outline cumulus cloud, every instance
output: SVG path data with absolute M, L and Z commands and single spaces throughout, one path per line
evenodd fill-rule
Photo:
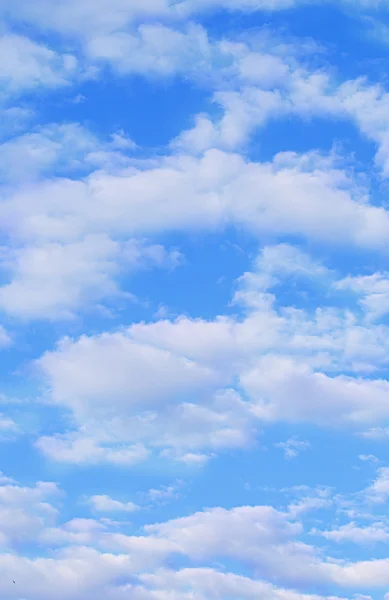
M 3 574 L 0 584 L 1 593 L 13 598 L 28 592 L 32 600 L 51 597 L 57 587 L 56 596 L 64 600 L 71 597 L 83 600 L 97 593 L 116 600 L 130 596 L 144 600 L 175 593 L 174 597 L 207 598 L 235 598 L 237 593 L 248 600 L 260 596 L 270 600 L 335 600 L 334 596 L 319 596 L 301 591 L 318 585 L 337 585 L 349 592 L 371 586 L 378 589 L 388 583 L 387 560 L 356 561 L 337 561 L 330 556 L 324 556 L 320 549 L 300 541 L 305 525 L 300 519 L 306 511 L 284 512 L 271 506 L 240 506 L 229 509 L 215 507 L 163 522 L 146 525 L 138 534 L 132 535 L 125 531 L 126 523 L 75 517 L 60 524 L 61 516 L 52 506 L 61 491 L 53 484 L 39 483 L 31 487 L 23 487 L 5 478 L 0 487 L 0 502 L 5 512 L 2 532 L 8 543 L 19 543 L 20 539 L 39 541 L 40 546 L 55 550 L 50 557 L 41 554 L 35 558 L 26 558 L 16 552 L 0 554 L 0 564 Z M 361 527 L 353 523 L 320 533 L 330 541 L 350 541 L 369 544 L 387 539 L 386 524 L 377 522 L 371 526 Z M 103 512 L 132 512 L 127 502 L 122 502 L 103 495 L 91 497 L 91 508 Z M 204 561 L 231 562 L 245 566 L 246 576 L 213 567 L 204 567 Z M 169 564 L 169 557 L 180 556 L 186 561 L 185 566 L 174 568 Z M 328 493 L 323 489 L 316 499 L 328 500 Z M 309 507 L 314 510 L 326 504 L 317 504 Z M 12 580 L 17 582 L 17 590 L 13 587 Z
M 385 176 L 388 171 L 388 94 L 383 86 L 360 79 L 344 81 L 320 59 L 316 45 L 262 33 L 216 37 L 194 20 L 220 10 L 249 12 L 287 10 L 300 0 L 94 0 L 69 0 L 59 6 L 50 0 L 4 0 L 0 9 L 3 24 L 0 51 L 7 59 L 0 67 L 0 113 L 6 123 L 0 147 L 0 268 L 0 307 L 5 327 L 0 326 L 0 347 L 20 339 L 35 361 L 45 409 L 60 416 L 40 431 L 34 445 L 48 459 L 80 467 L 103 466 L 97 494 L 89 487 L 81 505 L 71 495 L 60 515 L 60 491 L 55 483 L 18 483 L 0 473 L 0 596 L 11 599 L 108 600 L 207 600 L 211 599 L 326 600 L 365 596 L 359 593 L 389 585 L 388 560 L 364 554 L 340 560 L 335 544 L 352 542 L 369 548 L 388 539 L 388 522 L 376 512 L 389 500 L 388 467 L 379 467 L 375 480 L 358 492 L 336 495 L 329 487 L 303 488 L 285 507 L 258 505 L 203 508 L 190 500 L 173 519 L 164 503 L 180 497 L 181 482 L 149 484 L 134 496 L 110 489 L 106 469 L 135 467 L 148 460 L 173 471 L 198 468 L 217 455 L 256 446 L 262 428 L 281 423 L 294 425 L 276 446 L 290 459 L 310 446 L 293 431 L 302 424 L 363 433 L 364 439 L 387 438 L 389 418 L 387 369 L 389 358 L 387 271 L 380 269 L 345 274 L 319 259 L 333 250 L 367 252 L 371 263 L 388 248 L 389 218 L 387 206 L 370 191 L 351 160 L 334 151 L 280 152 L 264 161 L 249 156 L 252 133 L 279 118 L 350 121 L 376 148 L 376 164 Z M 231 232 L 262 246 L 252 266 L 235 281 L 228 309 L 218 306 L 219 316 L 168 318 L 169 310 L 161 309 L 155 321 L 135 322 L 129 310 L 124 325 L 103 331 L 94 322 L 66 321 L 132 299 L 129 275 L 140 269 L 174 268 L 182 264 L 181 251 L 169 246 L 168 234 Z M 53 95 L 38 118 L 43 125 L 22 129 L 34 111 L 23 104 L 32 92 L 52 91 L 76 81 L 80 74 L 93 77 L 97 86 L 119 77 L 180 78 L 212 101 L 212 109 L 196 108 L 191 126 L 161 148 L 141 149 L 120 127 L 98 137 L 99 127 L 68 123 L 43 124 L 58 107 Z M 89 112 L 82 88 L 58 103 L 81 116 Z M 21 321 L 61 321 L 61 325 L 39 327 L 39 346 L 29 348 L 36 332 L 22 328 Z M 0 431 L 6 435 L 18 429 L 13 415 L 0 414 Z M 6 31 L 13 24 L 32 38 Z M 336 511 L 323 525 L 320 511 Z M 14 364 L 14 349 L 5 360 L 5 369 Z M 156 516 L 145 525 L 147 510 Z M 43 94 L 33 100 L 38 111 Z M 356 9 L 373 5 L 362 0 Z M 54 343 L 41 349 L 48 336 Z M 15 97 L 20 106 L 7 105 Z
M 337 288 L 345 290 L 350 290 L 359 296 L 361 305 L 366 312 L 368 318 L 375 319 L 382 317 L 389 311 L 389 274 L 377 272 L 371 275 L 357 276 L 349 276 L 337 283 Z
M 213 455 L 228 449 L 249 447 L 256 440 L 260 426 L 276 422 L 311 423 L 324 427 L 342 426 L 352 430 L 381 425 L 389 419 L 387 402 L 388 382 L 384 379 L 362 377 L 380 364 L 387 365 L 387 327 L 382 324 L 367 325 L 354 313 L 329 307 L 310 310 L 277 306 L 272 291 L 292 278 L 302 282 L 314 278 L 323 285 L 337 281 L 336 275 L 299 249 L 284 245 L 264 248 L 255 262 L 253 271 L 245 273 L 238 281 L 234 301 L 244 309 L 241 316 L 221 316 L 209 321 L 180 316 L 174 320 L 163 319 L 148 323 L 135 323 L 126 329 L 73 339 L 63 339 L 55 350 L 47 352 L 36 363 L 47 387 L 47 401 L 71 411 L 74 419 L 75 430 L 40 438 L 36 444 L 47 455 L 57 460 L 80 463 L 91 462 L 133 463 L 144 460 L 154 453 L 189 464 L 201 464 Z M 306 442 L 293 438 L 280 444 L 288 458 L 307 448 Z M 346 376 L 341 372 L 346 368 L 351 374 Z
M 8 314 L 23 320 L 36 319 L 69 319 L 78 311 L 88 307 L 89 303 L 122 296 L 115 278 L 121 273 L 131 274 L 135 270 L 154 266 L 163 267 L 174 267 L 179 264 L 180 255 L 176 250 L 167 251 L 161 246 L 144 243 L 140 240 L 131 240 L 121 243 L 104 234 L 88 235 L 79 241 L 71 241 L 67 243 L 51 242 L 9 250 L 2 258 L 3 268 L 11 274 L 11 281 L 0 288 L 0 308 Z
M 278 154 L 271 163 L 250 163 L 238 155 L 211 149 L 199 158 L 181 155 L 158 159 L 151 164 L 128 167 L 117 172 L 95 171 L 81 181 L 60 178 L 23 184 L 7 194 L 0 208 L 3 229 L 11 236 L 12 246 L 2 258 L 4 266 L 10 273 L 9 282 L 0 289 L 0 304 L 5 312 L 23 318 L 54 318 L 66 316 L 84 305 L 116 294 L 118 275 L 126 265 L 126 254 L 129 244 L 139 243 L 132 240 L 167 232 L 220 228 L 230 224 L 258 235 L 265 232 L 274 236 L 297 235 L 334 244 L 345 243 L 379 250 L 386 242 L 389 226 L 389 218 L 385 210 L 366 203 L 365 191 L 331 159 L 314 153 L 300 156 L 292 153 Z M 56 133 L 54 138 L 41 137 L 33 163 L 27 162 L 27 168 L 38 169 L 54 163 L 58 165 L 68 156 L 59 148 L 68 135 L 77 139 L 80 162 L 89 164 L 91 139 L 66 127 L 60 144 Z M 158 244 L 142 249 L 149 262 L 174 264 L 180 261 L 177 251 L 157 251 Z M 300 264 L 296 270 L 310 269 L 308 265 Z M 16 143 L 30 145 L 28 137 Z M 30 299 L 30 307 L 24 300 L 28 295 Z M 340 218 L 333 220 L 334 210 Z M 300 260 L 292 256 L 284 260 Z M 238 195 L 241 203 L 234 202 Z
M 0 69 L 0 80 L 2 84 L 2 91 L 0 99 L 6 94 L 14 94 L 37 87 L 56 87 L 67 84 L 71 79 L 77 67 L 77 60 L 72 54 L 60 54 L 23 36 L 9 33 L 0 37 L 0 53 L 7 56 L 7 60 L 2 62 Z
M 57 511 L 55 505 L 60 493 L 56 484 L 47 482 L 40 482 L 30 487 L 24 487 L 9 479 L 2 476 L 0 482 L 0 515 L 1 529 L 0 544 L 3 550 L 11 551 L 24 542 L 35 542 L 38 535 L 47 527 L 57 519 Z

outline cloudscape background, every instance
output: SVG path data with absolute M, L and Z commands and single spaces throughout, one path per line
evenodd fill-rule
M 373 600 L 389 599 L 389 1 L 381 0 L 2 0 L 0 7 L 0 372 L 0 598 L 7 600 Z

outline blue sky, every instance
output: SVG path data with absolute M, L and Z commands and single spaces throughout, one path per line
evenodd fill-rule
M 389 5 L 386 0 L 113 0 L 3 0 L 0 7 L 0 596 L 3 600 L 325 600 L 388 600 L 389 404 L 389 85 L 388 76 Z

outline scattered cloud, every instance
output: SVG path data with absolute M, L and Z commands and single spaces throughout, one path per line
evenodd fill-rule
M 139 509 L 139 508 L 135 503 L 131 502 L 123 502 L 113 499 L 106 495 L 95 495 L 90 497 L 89 501 L 93 509 L 97 512 L 107 513 L 118 512 L 133 512 Z
M 295 438 L 291 438 L 284 442 L 279 442 L 275 444 L 274 443 L 275 447 L 280 448 L 284 453 L 285 459 L 290 460 L 296 458 L 300 453 L 310 448 L 310 443 L 306 441 L 299 440 Z

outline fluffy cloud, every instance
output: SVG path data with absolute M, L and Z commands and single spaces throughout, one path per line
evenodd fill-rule
M 338 282 L 337 285 L 338 289 L 350 290 L 356 293 L 360 298 L 360 302 L 368 317 L 374 319 L 380 318 L 389 311 L 389 273 L 377 273 L 371 275 L 352 277 L 350 276 Z
M 2 206 L 5 223 L 13 228 L 16 235 L 52 236 L 59 219 L 63 223 L 72 222 L 77 231 L 88 229 L 89 233 L 103 229 L 120 233 L 153 233 L 163 230 L 176 230 L 214 227 L 229 222 L 258 233 L 266 230 L 276 235 L 299 234 L 309 238 L 314 237 L 334 243 L 341 238 L 344 242 L 378 248 L 384 243 L 389 225 L 389 218 L 385 210 L 366 203 L 364 190 L 359 189 L 346 173 L 334 165 L 330 159 L 315 154 L 301 156 L 291 153 L 277 155 L 272 163 L 248 163 L 237 155 L 213 150 L 198 159 L 187 156 L 167 157 L 152 169 L 132 169 L 117 176 L 97 172 L 82 182 L 59 180 L 21 190 Z M 43 216 L 54 227 L 53 232 L 41 226 Z M 339 231 L 332 217 L 334 209 L 339 213 Z M 92 197 L 94 210 L 86 199 Z M 234 202 L 238 191 L 241 203 Z M 185 203 L 180 202 L 184 195 L 187 199 Z
M 116 293 L 116 279 L 123 263 L 125 269 L 127 246 L 118 241 L 136 236 L 154 235 L 160 232 L 216 228 L 230 223 L 259 235 L 265 231 L 275 236 L 296 235 L 337 244 L 342 243 L 377 249 L 385 245 L 389 229 L 389 218 L 385 210 L 367 203 L 362 189 L 330 159 L 314 154 L 303 156 L 288 153 L 277 155 L 272 163 L 249 163 L 236 154 L 213 150 L 198 158 L 180 155 L 162 159 L 147 168 L 131 167 L 114 174 L 100 170 L 93 173 L 84 180 L 57 179 L 25 185 L 13 192 L 1 205 L 2 228 L 6 230 L 15 244 L 3 258 L 4 265 L 10 272 L 10 282 L 0 289 L 0 304 L 5 311 L 16 316 L 33 318 L 65 316 L 86 302 L 88 297 L 97 300 Z M 156 262 L 169 262 L 169 255 L 161 256 L 156 255 Z M 154 252 L 146 247 L 144 254 L 152 259 Z M 26 306 L 25 298 L 29 295 L 31 307 Z M 178 255 L 173 253 L 170 260 L 176 261 Z M 333 220 L 334 210 L 340 218 Z M 241 199 L 239 204 L 234 201 L 238 195 Z
M 67 499 L 53 482 L 31 484 L 30 457 L 24 467 L 25 445 L 11 454 L 19 473 L 28 468 L 27 483 L 19 484 L 0 473 L 0 596 L 9 599 L 58 600 L 213 600 L 228 599 L 300 600 L 369 599 L 359 591 L 373 592 L 389 585 L 388 562 L 372 544 L 388 540 L 388 520 L 378 513 L 389 498 L 388 467 L 380 466 L 372 483 L 363 482 L 362 491 L 336 494 L 330 487 L 288 488 L 286 504 L 261 505 L 264 490 L 251 486 L 253 505 L 204 508 L 200 474 L 186 482 L 163 485 L 162 474 L 169 467 L 169 478 L 225 452 L 236 451 L 223 470 L 231 481 L 247 473 L 233 471 L 238 450 L 255 446 L 262 428 L 267 428 L 270 471 L 274 444 L 289 458 L 308 448 L 307 424 L 350 432 L 364 431 L 356 454 L 374 463 L 365 440 L 389 437 L 388 393 L 389 329 L 386 321 L 389 274 L 381 267 L 365 269 L 387 250 L 389 211 L 351 162 L 333 151 L 279 152 L 262 162 L 250 155 L 251 134 L 278 118 L 350 121 L 376 148 L 376 164 L 385 176 L 388 171 L 388 94 L 385 87 L 360 79 L 344 81 L 323 63 L 328 59 L 314 43 L 255 32 L 225 35 L 225 21 L 217 21 L 189 22 L 220 10 L 271 11 L 293 8 L 300 0 L 86 0 L 70 0 L 60 5 L 52 0 L 4 0 L 0 9 L 1 29 L 0 50 L 7 59 L 0 67 L 0 113 L 5 123 L 0 150 L 0 308 L 6 329 L 0 326 L 0 346 L 15 345 L 4 355 L 4 386 L 11 389 L 23 365 L 34 356 L 43 401 L 32 417 L 43 422 L 34 444 L 46 458 L 78 467 L 78 476 L 64 476 L 70 491 Z M 138 269 L 173 268 L 181 264 L 181 253 L 169 245 L 169 234 L 232 232 L 251 244 L 264 244 L 251 268 L 236 280 L 228 309 L 218 306 L 219 316 L 204 318 L 180 315 L 135 323 L 129 307 L 123 326 L 102 332 L 90 312 L 86 324 L 78 318 L 76 329 L 66 321 L 94 310 L 107 312 L 132 299 L 130 275 Z M 203 95 L 213 108 L 193 115 L 193 125 L 161 148 L 140 148 L 120 130 L 104 133 L 113 111 L 108 101 L 102 108 L 107 121 L 93 122 L 91 106 L 103 102 L 97 92 L 92 103 L 76 104 L 86 96 L 104 88 L 114 95 L 115 77 L 128 77 L 126 88 L 136 89 L 139 75 L 154 79 L 179 77 Z M 74 91 L 74 102 L 48 93 L 77 80 L 82 72 L 95 80 Z M 141 463 L 149 460 L 145 480 L 157 464 L 160 481 L 136 491 Z M 58 110 L 90 123 L 91 130 L 78 124 L 43 124 Z M 134 465 L 130 495 L 111 488 L 113 468 L 126 485 L 126 469 Z M 18 430 L 16 415 L 0 414 L 1 439 Z M 165 501 L 180 498 L 180 486 L 199 488 L 172 511 Z M 360 546 L 352 560 L 337 544 L 344 542 Z M 42 126 L 23 130 L 35 107 Z M 43 462 L 38 468 L 64 474 L 64 467 Z M 22 321 L 63 321 L 26 329 Z M 351 252 L 366 259 L 358 274 L 359 260 L 347 261 Z M 334 268 L 334 248 L 347 251 Z M 60 340 L 47 348 L 42 345 L 60 330 Z M 221 462 L 216 461 L 208 472 L 210 484 Z M 75 487 L 79 481 L 83 488 L 79 504 Z M 358 10 L 375 2 L 354 2 Z M 329 258 L 328 269 L 316 255 Z M 93 472 L 100 478 L 93 490 Z
M 156 266 L 163 267 L 174 267 L 179 263 L 180 255 L 174 250 L 170 253 L 160 246 L 146 244 L 139 240 L 132 240 L 122 243 L 116 241 L 103 234 L 95 234 L 70 243 L 49 242 L 34 246 L 11 250 L 3 257 L 3 268 L 11 273 L 11 281 L 0 288 L 0 308 L 10 315 L 23 319 L 64 319 L 71 318 L 75 312 L 81 310 L 91 302 L 122 295 L 116 283 L 116 277 L 121 273 L 129 274 L 140 268 Z
M 367 499 L 374 502 L 382 503 L 386 501 L 389 496 L 389 467 L 382 467 L 378 469 L 378 474 L 376 480 L 369 487 L 364 490 L 364 494 Z
M 59 495 L 59 490 L 54 483 L 40 482 L 31 487 L 23 487 L 12 481 L 3 478 L 0 482 L 0 516 L 1 530 L 0 543 L 3 549 L 12 550 L 27 542 L 35 541 L 37 536 L 57 518 L 57 511 L 54 505 Z
M 19 544 L 23 540 L 39 540 L 40 552 L 44 546 L 52 550 L 51 556 L 40 555 L 35 558 L 26 558 L 16 552 L 0 554 L 0 564 L 3 574 L 0 584 L 0 592 L 11 599 L 28 592 L 32 600 L 51 597 L 55 590 L 61 600 L 72 598 L 84 600 L 98 594 L 113 600 L 120 600 L 128 596 L 143 600 L 168 597 L 206 599 L 235 598 L 237 593 L 247 600 L 260 596 L 270 600 L 334 600 L 341 597 L 310 595 L 299 591 L 321 585 L 336 586 L 352 591 L 370 586 L 380 588 L 388 584 L 387 561 L 374 559 L 368 562 L 335 561 L 331 556 L 324 557 L 320 549 L 303 542 L 304 524 L 298 518 L 305 512 L 282 511 L 270 506 L 242 506 L 229 509 L 218 507 L 197 512 L 188 516 L 145 526 L 137 536 L 125 533 L 126 524 L 105 519 L 98 521 L 88 518 L 74 518 L 59 525 L 60 515 L 48 502 L 53 502 L 60 492 L 54 484 L 40 483 L 28 489 L 5 479 L 0 488 L 0 501 L 4 514 L 2 530 L 7 543 Z M 343 527 L 322 533 L 328 540 L 366 542 L 382 541 L 387 526 L 379 523 L 363 528 L 351 523 Z M 128 511 L 128 505 L 106 496 L 95 496 L 91 506 L 104 511 Z M 247 572 L 245 577 L 235 573 L 203 566 L 204 561 L 218 562 L 231 561 L 244 565 Z M 181 556 L 185 563 L 181 568 L 168 568 L 169 558 Z M 326 505 L 316 503 L 312 510 Z M 249 575 L 255 571 L 260 579 Z
M 0 70 L 0 78 L 3 82 L 4 86 L 3 92 L 16 92 L 39 86 L 55 87 L 66 83 L 78 64 L 75 57 L 69 54 L 61 55 L 44 46 L 34 42 L 23 36 L 9 34 L 0 38 L 0 52 L 7 55 L 7 60 L 2 63 Z
M 265 248 L 255 262 L 255 270 L 246 273 L 239 279 L 234 301 L 244 307 L 242 317 L 219 317 L 212 321 L 180 317 L 173 321 L 161 320 L 151 323 L 138 323 L 116 332 L 63 340 L 54 351 L 45 353 L 38 361 L 38 367 L 48 387 L 48 401 L 71 411 L 74 421 L 75 430 L 38 439 L 37 445 L 46 454 L 59 461 L 131 463 L 143 460 L 155 452 L 186 463 L 201 463 L 214 454 L 230 448 L 245 448 L 255 441 L 259 427 L 273 422 L 312 423 L 323 426 L 341 425 L 355 430 L 384 423 L 389 420 L 387 397 L 389 384 L 385 379 L 361 377 L 378 366 L 387 364 L 387 327 L 383 325 L 368 325 L 358 320 L 358 314 L 329 307 L 309 311 L 288 307 L 277 307 L 270 291 L 293 278 L 300 282 L 315 280 L 336 290 L 336 275 L 298 249 L 284 244 Z M 280 445 L 289 457 L 306 447 L 306 443 L 293 439 Z M 341 375 L 345 368 L 356 375 Z
M 280 419 L 289 422 L 311 422 L 320 424 L 339 422 L 356 424 L 389 419 L 389 412 L 386 399 L 389 389 L 389 383 L 385 380 L 372 381 L 342 376 L 332 377 L 313 371 L 307 366 L 287 358 L 268 356 L 262 360 L 251 370 L 242 375 L 242 385 L 252 398 L 257 399 L 256 413 L 263 419 L 272 421 Z

